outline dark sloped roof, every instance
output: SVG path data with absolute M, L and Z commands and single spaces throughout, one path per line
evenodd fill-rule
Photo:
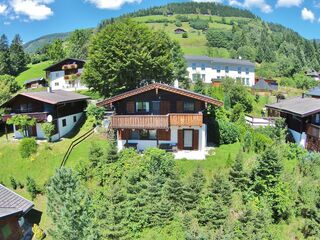
M 24 84 L 25 85 L 29 83 L 41 81 L 45 80 L 44 79 L 43 77 L 39 78 L 36 78 L 25 81 Z
M 306 93 L 307 95 L 314 96 L 319 96 L 320 98 L 320 86 L 318 86 L 314 88 L 309 90 L 310 91 Z
M 59 62 L 55 63 L 44 69 L 44 71 L 51 71 L 62 70 L 61 67 L 66 64 L 79 63 L 77 64 L 81 63 L 81 65 L 84 65 L 85 64 L 85 60 L 72 58 L 68 58 L 64 59 Z
M 252 86 L 252 89 L 257 90 L 274 91 L 278 90 L 278 85 L 274 84 L 270 84 L 263 79 L 264 78 L 260 78 L 256 84 Z
M 251 66 L 255 66 L 256 65 L 252 62 L 248 60 L 236 59 L 218 58 L 214 58 L 206 56 L 199 56 L 189 55 L 185 55 L 185 59 L 187 60 L 194 61 L 210 61 L 214 63 L 230 64 L 239 65 Z
M 33 208 L 34 204 L 30 201 L 26 199 L 9 189 L 0 184 L 0 219 L 7 216 L 20 213 L 24 214 L 26 213 Z
M 289 99 L 279 101 L 281 102 L 266 105 L 267 108 L 275 109 L 280 111 L 289 113 L 303 117 L 311 115 L 315 113 L 320 112 L 320 99 L 313 98 L 307 97 L 296 97 Z
M 49 92 L 45 91 L 33 92 L 23 92 L 18 94 L 14 97 L 2 105 L 2 106 L 6 106 L 7 105 L 19 95 L 24 96 L 43 102 L 51 104 L 57 104 L 62 103 L 73 102 L 90 99 L 90 97 L 76 93 L 71 91 L 56 90 Z
M 159 89 L 177 94 L 185 96 L 199 100 L 205 102 L 218 106 L 222 106 L 223 102 L 220 101 L 207 96 L 190 91 L 184 89 L 178 88 L 164 84 L 158 83 L 153 83 L 140 88 L 123 93 L 108 99 L 102 101 L 97 104 L 99 106 L 105 106 L 114 102 L 116 102 L 126 98 L 146 92 L 155 89 Z

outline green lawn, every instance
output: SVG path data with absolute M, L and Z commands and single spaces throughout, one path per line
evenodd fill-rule
M 28 69 L 20 74 L 20 75 L 16 77 L 16 80 L 21 87 L 25 81 L 28 80 L 41 77 L 45 77 L 45 71 L 42 71 L 47 67 L 49 66 L 53 63 L 50 61 L 47 61 L 36 64 L 29 64 L 27 67 Z

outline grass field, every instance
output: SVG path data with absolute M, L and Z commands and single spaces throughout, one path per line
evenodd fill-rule
M 53 63 L 50 61 L 46 61 L 36 64 L 29 64 L 27 67 L 28 69 L 20 74 L 20 75 L 16 77 L 16 80 L 20 86 L 23 86 L 23 83 L 27 80 L 28 80 L 41 77 L 45 77 L 45 73 L 43 70 L 47 67 L 51 65 Z

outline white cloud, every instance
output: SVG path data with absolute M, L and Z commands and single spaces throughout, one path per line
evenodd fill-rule
M 47 6 L 49 4 L 55 1 L 53 0 L 10 0 L 10 4 L 13 10 L 16 14 L 26 15 L 30 20 L 44 20 L 48 18 L 49 16 L 53 15 L 53 12 L 51 8 Z
M 262 12 L 267 13 L 269 13 L 273 11 L 272 7 L 264 0 L 245 0 L 242 2 L 241 2 L 237 0 L 229 0 L 229 4 L 232 6 L 242 7 L 251 9 L 252 8 L 259 8 Z
M 5 14 L 7 9 L 7 5 L 3 4 L 0 4 L 0 15 Z
M 302 19 L 308 21 L 313 22 L 315 21 L 315 17 L 314 13 L 310 10 L 306 9 L 308 8 L 303 8 L 301 12 L 301 15 Z
M 210 2 L 221 3 L 224 1 L 222 0 L 191 0 L 194 2 Z
M 86 0 L 86 1 L 91 3 L 95 5 L 97 8 L 104 9 L 118 9 L 122 7 L 122 5 L 126 4 L 127 3 L 140 3 L 143 1 L 141 0 Z
M 278 0 L 276 6 L 279 7 L 290 7 L 295 6 L 297 7 L 301 5 L 303 1 L 304 0 Z

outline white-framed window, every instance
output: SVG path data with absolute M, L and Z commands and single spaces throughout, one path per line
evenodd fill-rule
M 221 70 L 220 66 L 217 66 L 217 72 L 220 73 L 221 71 Z
M 55 82 L 54 86 L 55 84 L 55 86 L 59 86 L 59 82 Z
M 229 73 L 229 66 L 225 66 L 225 72 L 228 73 Z
M 207 74 L 202 74 L 201 77 L 202 81 L 205 81 L 206 75 Z
M 217 79 L 221 79 L 221 77 L 219 76 L 217 76 Z
M 246 85 L 250 86 L 249 85 L 249 78 L 246 78 Z
M 136 112 L 149 112 L 150 108 L 150 104 L 149 102 L 145 102 L 139 101 L 140 102 L 136 102 Z
M 242 69 L 240 68 L 242 67 L 238 67 L 238 74 L 241 74 Z

